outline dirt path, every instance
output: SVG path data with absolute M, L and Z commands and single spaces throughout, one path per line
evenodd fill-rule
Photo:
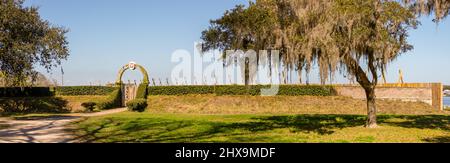
M 81 118 L 85 117 L 89 117 L 106 115 L 126 111 L 126 108 L 119 109 L 115 109 L 96 113 L 82 114 L 67 114 L 59 116 L 47 117 L 37 117 L 35 118 L 31 117 L 24 119 L 0 118 L 0 143 L 67 143 L 76 142 L 73 136 L 65 131 L 66 125 Z

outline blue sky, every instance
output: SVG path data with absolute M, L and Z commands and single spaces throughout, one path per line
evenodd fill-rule
M 135 61 L 144 66 L 148 69 L 151 77 L 164 79 L 170 76 L 171 70 L 177 64 L 171 62 L 171 54 L 178 49 L 184 49 L 194 53 L 194 42 L 200 41 L 201 32 L 209 26 L 209 20 L 219 18 L 225 10 L 233 8 L 236 4 L 246 4 L 248 0 L 75 0 L 27 0 L 26 5 L 39 6 L 42 17 L 56 25 L 63 26 L 71 30 L 67 35 L 71 54 L 68 60 L 63 63 L 65 85 L 83 85 L 113 82 L 120 67 L 130 61 Z M 395 82 L 398 77 L 398 70 L 402 68 L 406 82 L 442 82 L 450 85 L 450 75 L 449 71 L 450 65 L 450 20 L 438 25 L 431 22 L 431 18 L 422 18 L 422 26 L 411 32 L 410 42 L 415 46 L 414 50 L 402 56 L 388 68 L 388 82 Z M 48 76 L 57 80 L 61 80 L 60 68 L 55 68 Z M 139 79 L 141 75 L 137 72 L 129 72 L 124 76 L 124 80 L 131 79 Z M 318 82 L 318 76 L 314 73 L 311 78 L 313 82 Z

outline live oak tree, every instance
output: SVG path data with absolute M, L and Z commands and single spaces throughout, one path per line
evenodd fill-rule
M 326 79 L 328 74 L 338 70 L 356 78 L 357 82 L 363 87 L 366 93 L 367 100 L 368 116 L 367 127 L 372 128 L 377 126 L 376 117 L 375 88 L 378 82 L 379 74 L 383 74 L 388 64 L 403 53 L 413 48 L 407 41 L 408 34 L 408 30 L 416 27 L 418 23 L 417 17 L 423 14 L 432 15 L 436 16 L 434 22 L 440 22 L 449 14 L 450 4 L 450 0 L 405 0 L 401 1 L 395 0 L 319 0 L 315 1 L 303 0 L 282 0 L 283 2 L 291 4 L 292 8 L 297 14 L 301 27 L 301 45 L 299 49 L 307 58 L 311 57 L 316 58 L 320 66 L 321 80 Z
M 40 65 L 49 71 L 54 67 L 60 64 L 62 60 L 66 59 L 69 54 L 68 43 L 65 36 L 67 32 L 65 28 L 53 26 L 47 21 L 40 18 L 37 7 L 27 7 L 23 6 L 23 0 L 0 0 L 0 70 L 2 75 L 5 80 L 7 86 L 27 86 L 30 84 L 26 81 L 31 78 L 36 78 L 39 74 L 34 70 L 36 65 Z
M 320 70 L 320 76 L 322 80 L 327 80 L 329 75 L 339 70 L 339 71 L 355 78 L 365 91 L 367 100 L 368 117 L 366 126 L 369 128 L 377 127 L 376 114 L 377 110 L 376 103 L 375 89 L 378 83 L 379 76 L 386 68 L 389 63 L 394 60 L 403 53 L 414 48 L 407 43 L 408 29 L 415 28 L 418 22 L 414 13 L 399 2 L 386 0 L 323 0 L 319 1 L 299 0 L 294 1 L 288 1 L 293 7 L 297 15 L 301 25 L 302 37 L 301 45 L 299 49 L 303 55 L 317 59 Z
M 338 71 L 354 78 L 366 92 L 368 113 L 367 128 L 377 127 L 376 116 L 375 88 L 378 83 L 379 74 L 385 70 L 387 65 L 401 54 L 413 48 L 407 43 L 408 29 L 415 28 L 418 23 L 414 11 L 405 4 L 398 1 L 382 0 L 319 0 L 315 1 L 305 0 L 258 0 L 250 4 L 247 10 L 240 7 L 238 11 L 227 12 L 222 18 L 212 22 L 212 27 L 202 34 L 208 48 L 233 49 L 245 47 L 235 43 L 249 43 L 253 45 L 261 45 L 261 48 L 272 48 L 281 50 L 283 64 L 288 67 L 295 67 L 297 71 L 310 68 L 313 63 L 317 63 L 320 69 L 320 77 L 323 84 Z M 265 8 L 269 16 L 256 19 L 245 14 L 238 14 L 247 12 L 252 8 Z M 265 26 L 248 24 L 242 28 L 243 22 L 250 22 L 250 20 L 258 20 L 258 22 L 272 22 Z M 237 14 L 236 19 L 226 19 L 233 14 Z M 261 28 L 270 30 L 270 32 L 263 32 L 256 30 Z M 257 38 L 264 38 L 271 41 L 264 41 Z M 241 33 L 247 34 L 244 38 Z

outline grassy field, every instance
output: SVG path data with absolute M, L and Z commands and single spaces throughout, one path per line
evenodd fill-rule
M 86 142 L 277 142 L 281 143 L 286 142 L 361 142 L 365 143 L 382 142 L 450 142 L 450 115 L 423 115 L 417 116 L 379 115 L 380 128 L 374 129 L 364 128 L 365 116 L 359 115 L 278 115 L 274 116 L 264 115 L 208 115 L 174 114 L 128 113 L 92 118 L 75 124 L 80 128 L 75 131 Z
M 363 127 L 365 123 L 365 106 L 364 101 L 341 97 L 266 97 L 193 95 L 191 96 L 157 96 L 149 98 L 150 106 L 147 112 L 141 113 L 134 113 L 128 112 L 100 117 L 93 117 L 73 124 L 76 129 L 71 131 L 87 142 L 334 142 L 338 143 L 345 142 L 361 142 L 365 143 L 382 142 L 450 142 L 450 112 L 433 111 L 429 106 L 419 103 L 410 103 L 395 101 L 378 101 L 380 110 L 379 121 L 380 128 L 374 129 L 367 129 Z

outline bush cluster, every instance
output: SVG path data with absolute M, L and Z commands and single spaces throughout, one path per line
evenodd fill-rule
M 4 87 L 0 87 L 0 97 L 46 97 L 53 96 L 54 94 L 52 89 L 48 87 Z
M 148 89 L 148 84 L 144 83 L 143 83 L 139 85 L 137 90 L 136 97 L 137 98 L 147 99 L 148 92 L 147 87 Z
M 100 101 L 97 105 L 98 109 L 103 110 L 111 109 L 121 107 L 122 103 L 122 101 L 121 90 L 116 88 L 113 92 L 109 94 L 107 98 L 101 102 Z
M 94 102 L 85 102 L 80 105 L 86 109 L 86 111 L 90 112 L 94 111 L 95 107 L 97 104 Z
M 68 101 L 62 98 L 58 97 L 9 97 L 7 98 L 0 98 L 0 114 L 5 113 L 66 113 L 70 112 L 70 107 L 68 107 Z
M 56 93 L 57 95 L 68 96 L 72 96 L 91 95 L 107 95 L 113 92 L 116 88 L 112 87 L 104 86 L 65 86 L 63 87 L 57 87 L 56 89 Z
M 139 99 L 135 99 L 127 102 L 127 108 L 131 111 L 141 112 L 145 111 L 145 110 L 147 107 L 148 106 L 147 101 L 146 99 L 138 98 Z
M 150 86 L 148 89 L 148 94 L 151 95 L 177 95 L 196 94 L 214 94 L 214 86 Z
M 261 89 L 267 89 L 271 87 L 268 85 L 254 85 L 250 86 L 234 85 L 224 85 L 220 86 L 153 86 L 148 88 L 148 95 L 175 95 L 198 94 L 205 94 L 228 95 L 250 95 L 254 96 L 261 95 Z M 278 95 L 295 96 L 331 96 L 336 94 L 332 86 L 308 85 L 280 85 Z

